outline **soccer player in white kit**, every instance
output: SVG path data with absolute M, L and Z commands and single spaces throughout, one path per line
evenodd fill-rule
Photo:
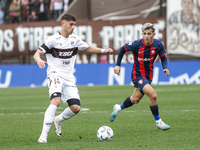
M 75 83 L 75 79 L 73 73 L 74 66 L 76 57 L 78 50 L 85 50 L 92 53 L 107 53 L 112 54 L 114 50 L 110 49 L 104 49 L 91 46 L 86 43 L 80 39 L 77 35 L 73 34 L 73 32 L 76 23 L 76 19 L 73 15 L 69 14 L 64 14 L 61 19 L 61 23 L 62 27 L 60 32 L 56 33 L 48 38 L 44 42 L 38 49 L 35 53 L 33 57 L 40 69 L 45 68 L 45 64 L 48 64 L 47 74 L 48 84 L 49 90 L 50 104 L 46 111 L 44 116 L 43 127 L 42 132 L 38 140 L 39 143 L 47 143 L 47 138 L 52 122 L 54 122 L 55 128 L 55 132 L 57 136 L 61 136 L 62 133 L 61 128 L 61 122 L 69 119 L 74 116 L 79 112 L 81 107 L 79 93 Z M 68 104 L 69 108 L 68 106 L 60 115 L 56 116 L 55 117 L 55 113 L 61 101 L 62 100 L 64 104 Z M 46 55 L 47 62 L 41 59 L 41 55 L 47 54 Z

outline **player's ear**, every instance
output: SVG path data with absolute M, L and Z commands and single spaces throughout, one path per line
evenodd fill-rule
M 157 33 L 153 33 L 153 38 L 156 34 Z
M 63 20 L 61 23 L 62 27 L 65 23 Z

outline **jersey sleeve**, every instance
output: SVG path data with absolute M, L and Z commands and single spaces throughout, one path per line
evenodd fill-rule
M 122 46 L 119 51 L 118 56 L 117 62 L 116 65 L 119 66 L 121 65 L 121 61 L 125 53 L 126 52 L 130 51 L 134 51 L 134 48 L 135 42 L 129 42 L 131 43 L 127 43 Z
M 47 38 L 41 46 L 39 46 L 39 49 L 43 51 L 45 54 L 47 52 L 53 47 L 54 43 L 55 40 L 53 40 L 53 36 L 51 36 Z
M 119 51 L 116 65 L 119 66 L 121 65 L 121 61 L 123 57 L 125 52 L 126 52 L 125 47 L 125 45 L 121 47 Z
M 159 56 L 162 57 L 166 55 L 166 51 L 165 51 L 164 46 L 161 41 L 159 47 L 160 47 Z
M 77 44 L 78 50 L 84 50 L 88 48 L 89 46 L 86 42 L 82 41 L 77 35 Z
M 136 44 L 136 41 L 135 41 L 133 42 L 132 42 L 124 44 L 124 48 L 126 52 L 131 51 L 135 50 L 134 49 L 134 45 Z
M 166 52 L 164 48 L 164 44 L 163 46 L 162 42 L 160 42 L 160 47 L 159 56 L 160 56 L 163 69 L 167 69 L 168 67 L 167 61 Z

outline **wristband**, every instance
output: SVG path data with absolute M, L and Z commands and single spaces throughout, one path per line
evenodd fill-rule
M 105 49 L 101 49 L 101 53 L 104 53 L 105 51 Z

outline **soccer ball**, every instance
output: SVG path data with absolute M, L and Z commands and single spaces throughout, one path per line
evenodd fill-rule
M 113 130 L 108 126 L 103 126 L 99 128 L 97 132 L 97 138 L 101 141 L 108 141 L 112 139 L 114 134 L 113 135 Z

